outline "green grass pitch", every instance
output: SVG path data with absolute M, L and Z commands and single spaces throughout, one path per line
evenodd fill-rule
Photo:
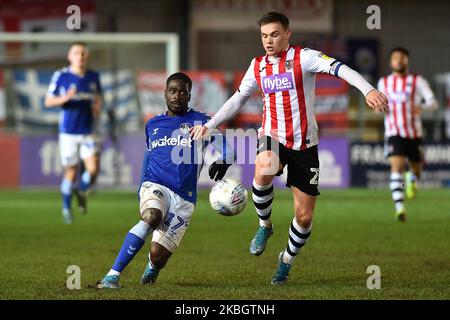
M 64 225 L 60 216 L 60 202 L 58 191 L 0 191 L 0 299 L 417 299 L 450 299 L 450 190 L 421 190 L 418 199 L 407 202 L 409 222 L 402 224 L 393 218 L 393 207 L 388 190 L 323 190 L 317 204 L 312 235 L 308 244 L 304 247 L 294 263 L 288 284 L 281 287 L 270 286 L 270 280 L 276 268 L 277 255 L 286 245 L 288 227 L 293 216 L 291 194 L 287 191 L 277 190 L 273 210 L 274 233 L 263 255 L 258 258 L 249 254 L 249 244 L 257 228 L 257 220 L 251 201 L 240 215 L 233 217 L 223 217 L 211 211 L 207 198 L 207 192 L 203 191 L 189 228 L 179 248 L 160 275 L 155 286 L 141 287 L 139 280 L 145 265 L 149 240 L 120 278 L 124 288 L 117 291 L 100 291 L 90 287 L 110 269 L 127 231 L 138 221 L 136 193 L 100 191 L 89 199 L 89 213 L 85 216 L 77 215 L 74 225 Z M 378 265 L 381 270 L 381 290 L 370 290 L 366 288 L 367 268 L 371 265 Z M 67 268 L 71 264 L 81 268 L 81 290 L 66 289 Z

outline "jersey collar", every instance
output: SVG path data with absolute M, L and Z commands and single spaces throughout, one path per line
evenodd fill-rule
M 86 75 L 87 71 L 87 68 L 84 73 L 85 74 L 80 75 L 76 73 L 72 70 L 71 66 L 69 65 L 67 68 L 68 71 L 72 74 L 80 78 L 82 78 Z
M 185 114 L 189 113 L 190 111 L 191 113 L 192 108 L 190 107 L 189 106 Z M 168 111 L 166 111 L 165 113 L 164 111 L 164 116 L 168 116 Z
M 293 47 L 289 44 L 287 48 L 288 49 L 283 50 L 280 54 L 276 56 L 276 61 L 272 63 L 270 60 L 268 55 L 266 53 L 265 60 L 267 64 L 276 64 L 287 55 L 288 51 Z
M 394 77 L 401 78 L 406 78 L 409 74 L 409 72 L 404 73 L 406 74 L 400 75 L 397 74 L 393 72 L 390 74 Z

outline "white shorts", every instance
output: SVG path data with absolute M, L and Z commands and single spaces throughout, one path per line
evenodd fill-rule
M 95 154 L 95 143 L 92 135 L 75 134 L 59 133 L 59 146 L 61 162 L 64 167 L 77 165 L 81 159 L 85 159 L 90 157 Z
M 152 241 L 156 242 L 164 247 L 168 250 L 173 253 L 179 245 L 184 234 L 190 222 L 195 206 L 193 203 L 185 200 L 168 188 L 158 184 L 147 181 L 143 183 L 139 191 L 140 197 L 140 211 L 141 216 L 145 210 L 149 208 L 158 208 L 163 214 L 163 221 L 157 229 L 153 233 Z

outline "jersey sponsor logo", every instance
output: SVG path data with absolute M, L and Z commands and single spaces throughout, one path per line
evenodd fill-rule
M 192 125 L 188 123 L 184 123 L 180 125 L 180 131 L 184 134 L 190 133 L 189 132 L 189 131 L 192 126 Z
M 156 135 L 159 129 L 160 128 L 157 128 L 153 129 L 153 135 Z
M 154 149 L 158 147 L 171 146 L 173 146 L 192 147 L 192 141 L 190 137 L 188 138 L 183 138 L 182 136 L 174 137 L 170 137 L 166 136 L 162 138 L 152 141 L 151 142 L 152 149 Z
M 410 94 L 406 92 L 390 92 L 389 95 L 391 102 L 399 103 L 408 102 L 410 99 Z
M 93 100 L 95 98 L 95 94 L 91 93 L 81 92 L 79 92 L 73 96 L 72 99 L 73 100 Z
M 284 73 L 278 74 L 276 74 L 269 76 L 263 77 L 262 82 L 263 91 L 267 94 L 276 92 L 285 91 L 289 90 L 294 89 L 294 85 L 292 73 L 288 72 Z

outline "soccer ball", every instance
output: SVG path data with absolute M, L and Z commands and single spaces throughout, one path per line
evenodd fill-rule
M 238 214 L 243 211 L 246 205 L 248 198 L 247 191 L 242 184 L 237 181 L 233 179 L 225 179 L 216 183 L 212 188 L 209 197 L 211 207 L 217 212 L 222 215 L 227 216 L 233 216 Z

